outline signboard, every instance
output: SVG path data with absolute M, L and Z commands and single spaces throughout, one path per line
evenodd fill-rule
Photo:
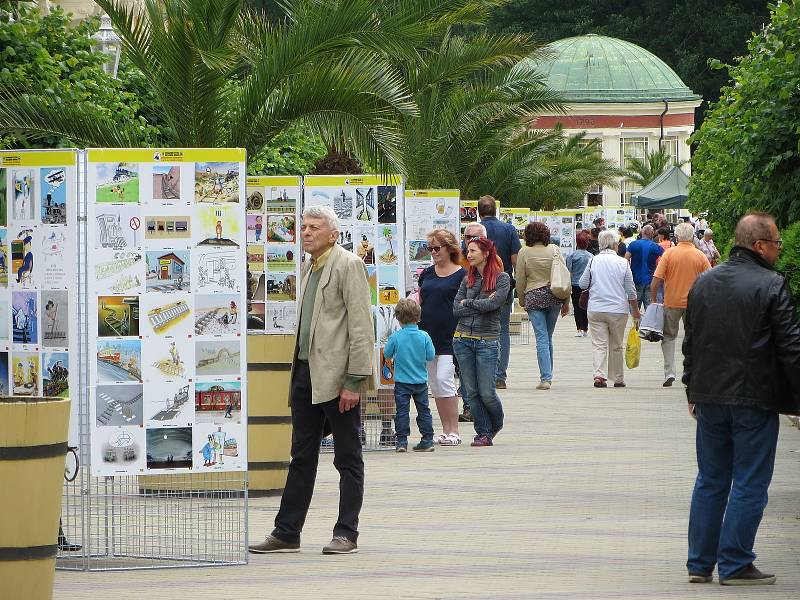
M 460 241 L 459 190 L 449 189 L 430 189 L 428 190 L 406 190 L 405 201 L 406 255 L 411 275 L 411 287 L 416 290 L 418 276 L 422 269 L 432 264 L 431 254 L 427 249 L 427 234 L 434 229 L 447 229 Z
M 124 475 L 202 471 L 246 470 L 246 352 L 244 314 L 246 303 L 245 151 L 237 149 L 92 149 L 87 151 L 87 192 L 89 395 L 92 475 Z
M 299 232 L 299 209 L 302 188 L 300 177 L 288 176 L 261 176 L 247 178 L 247 255 L 248 259 L 247 276 L 247 334 L 294 334 L 297 323 L 297 302 L 296 293 L 302 254 L 302 247 Z

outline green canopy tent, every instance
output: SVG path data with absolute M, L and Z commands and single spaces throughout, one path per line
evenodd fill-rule
M 634 206 L 644 209 L 679 209 L 685 206 L 688 196 L 688 185 L 689 177 L 678 166 L 673 166 L 665 171 L 649 184 L 642 189 L 632 195 L 631 199 Z

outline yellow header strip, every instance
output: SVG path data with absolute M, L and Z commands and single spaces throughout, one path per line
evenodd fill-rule
M 402 183 L 402 177 L 399 175 L 389 175 L 385 178 L 380 175 L 375 175 L 366 174 L 362 175 L 309 175 L 304 178 L 304 186 L 331 186 L 335 187 L 348 185 L 353 186 L 358 186 L 363 185 L 367 186 L 378 185 L 398 185 Z
M 77 150 L 48 150 L 26 151 L 12 150 L 10 151 L 0 151 L 0 167 L 12 168 L 15 167 L 46 167 L 50 166 L 73 167 L 77 165 Z
M 118 162 L 147 163 L 206 162 L 246 162 L 246 153 L 245 149 L 215 148 L 153 148 L 151 149 L 89 149 L 87 153 L 88 163 Z
M 259 187 L 270 186 L 290 186 L 299 187 L 301 184 L 301 178 L 298 176 L 255 176 L 247 178 L 247 186 Z
M 406 197 L 414 197 L 447 198 L 460 197 L 460 191 L 457 189 L 425 189 L 423 190 L 407 190 L 405 194 Z

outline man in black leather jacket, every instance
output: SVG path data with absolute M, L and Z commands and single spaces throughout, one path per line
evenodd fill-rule
M 716 563 L 721 585 L 773 584 L 776 576 L 760 572 L 754 565 L 753 543 L 767 502 L 767 492 L 773 472 L 779 427 L 779 412 L 794 412 L 784 405 L 800 387 L 800 330 L 786 280 L 773 269 L 782 245 L 773 217 L 764 213 L 749 213 L 740 220 L 735 231 L 736 244 L 727 262 L 699 277 L 689 294 L 685 325 L 683 382 L 687 387 L 690 413 L 697 419 L 696 445 L 698 472 L 691 503 L 688 562 L 689 582 L 702 583 L 710 581 Z

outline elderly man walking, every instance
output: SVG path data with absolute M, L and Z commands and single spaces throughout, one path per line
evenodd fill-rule
M 740 219 L 735 232 L 735 244 L 729 260 L 699 279 L 689 294 L 685 323 L 683 382 L 686 386 L 690 413 L 697 419 L 696 446 L 698 470 L 691 503 L 688 560 L 689 582 L 709 583 L 716 564 L 721 585 L 773 584 L 776 576 L 760 572 L 754 565 L 753 545 L 764 510 L 774 465 L 779 427 L 779 410 L 788 405 L 789 394 L 800 389 L 800 329 L 785 278 L 773 270 L 782 245 L 773 217 L 763 213 L 751 213 Z
M 299 552 L 300 536 L 311 501 L 316 477 L 320 445 L 326 421 L 334 438 L 334 464 L 340 474 L 340 498 L 338 519 L 333 529 L 333 540 L 321 550 L 325 554 L 344 554 L 357 552 L 358 523 L 363 497 L 364 470 L 360 437 L 359 395 L 373 372 L 374 344 L 373 324 L 370 308 L 370 290 L 364 265 L 359 258 L 336 244 L 339 235 L 337 216 L 330 207 L 317 206 L 304 209 L 301 230 L 303 249 L 312 256 L 303 267 L 300 300 L 300 317 L 291 379 L 290 398 L 293 428 L 290 467 L 274 530 L 263 542 L 249 547 L 255 553 Z
M 637 294 L 637 302 L 645 311 L 650 303 L 650 288 L 652 280 L 659 258 L 664 252 L 663 248 L 653 241 L 654 231 L 652 225 L 646 225 L 642 230 L 642 236 L 628 245 L 624 256 L 629 261 Z
M 514 225 L 500 221 L 496 216 L 496 200 L 490 195 L 479 197 L 478 204 L 478 212 L 482 224 L 485 228 L 487 237 L 494 242 L 497 253 L 503 263 L 503 269 L 509 276 L 511 280 L 511 286 L 508 297 L 500 310 L 500 323 L 498 363 L 495 376 L 497 389 L 506 389 L 507 371 L 510 354 L 510 318 L 513 307 L 514 293 L 514 269 L 521 245 L 518 233 Z
M 694 228 L 688 223 L 681 223 L 676 228 L 675 233 L 678 245 L 665 251 L 653 275 L 650 292 L 651 302 L 655 303 L 662 285 L 664 285 L 664 316 L 663 339 L 661 345 L 664 363 L 664 378 L 663 387 L 671 387 L 676 378 L 675 357 L 675 348 L 680 322 L 686 311 L 688 294 L 699 275 L 711 268 L 709 261 L 703 253 L 694 246 Z

